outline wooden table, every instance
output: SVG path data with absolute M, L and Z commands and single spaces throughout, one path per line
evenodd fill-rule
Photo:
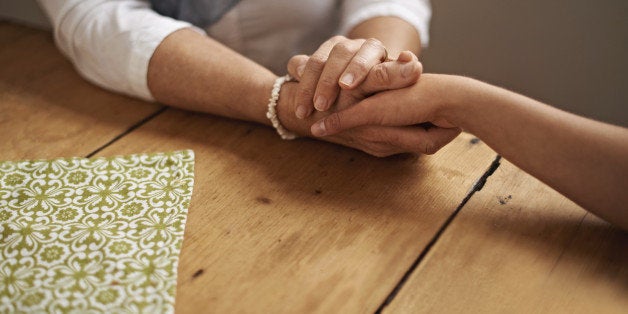
M 49 33 L 0 22 L 0 160 L 48 158 L 63 156 L 103 156 L 193 148 L 196 155 L 196 178 L 179 268 L 176 308 L 178 313 L 334 313 L 535 312 L 627 313 L 628 305 L 628 235 L 590 214 L 504 160 L 497 160 L 494 151 L 465 133 L 434 156 L 402 156 L 380 159 L 346 148 L 310 139 L 282 142 L 270 127 L 168 108 L 109 93 L 82 80 L 55 48 Z

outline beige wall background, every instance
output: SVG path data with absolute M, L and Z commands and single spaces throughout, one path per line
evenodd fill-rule
M 472 0 L 432 0 L 433 12 L 430 47 L 424 51 L 422 58 L 427 72 L 449 73 L 467 75 L 519 92 L 566 110 L 604 121 L 628 126 L 628 0 Z M 47 25 L 45 18 L 33 0 L 0 0 L 0 18 L 16 20 L 40 27 Z
M 566 110 L 605 121 L 628 126 L 628 1 L 624 0 L 472 0 L 432 0 L 433 13 L 430 46 L 424 53 L 422 58 L 427 72 L 451 73 L 468 75 L 516 91 Z

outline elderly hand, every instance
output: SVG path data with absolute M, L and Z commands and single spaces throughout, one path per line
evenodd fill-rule
M 360 85 L 365 79 L 372 68 L 386 60 L 387 54 L 385 47 L 376 39 L 351 39 L 341 36 L 336 36 L 323 43 L 315 53 L 310 56 L 302 55 L 294 56 L 289 63 L 289 72 L 301 82 L 297 91 L 295 99 L 296 103 L 295 110 L 296 116 L 303 120 L 313 112 L 313 107 L 320 111 L 327 111 L 335 102 L 341 88 L 352 89 Z
M 416 84 L 407 88 L 387 91 L 374 95 L 353 106 L 340 110 L 329 115 L 312 125 L 311 131 L 314 136 L 328 136 L 336 134 L 343 134 L 349 130 L 360 129 L 370 126 L 379 126 L 398 127 L 429 123 L 430 127 L 425 128 L 415 127 L 415 132 L 421 134 L 423 148 L 421 149 L 423 153 L 434 153 L 453 139 L 461 130 L 446 119 L 447 96 L 451 91 L 447 86 L 451 76 L 424 74 Z

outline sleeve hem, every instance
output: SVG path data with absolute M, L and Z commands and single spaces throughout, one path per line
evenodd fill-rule
M 424 48 L 428 46 L 429 42 L 429 27 L 428 25 L 431 14 L 430 9 L 422 10 L 419 12 L 414 12 L 400 4 L 394 3 L 374 3 L 365 6 L 353 13 L 342 22 L 340 28 L 340 34 L 346 35 L 355 27 L 359 24 L 369 19 L 384 16 L 392 16 L 400 18 L 413 25 L 419 34 L 422 47 Z
M 164 21 L 157 27 L 150 27 L 143 30 L 137 34 L 137 38 L 133 41 L 134 43 L 129 61 L 129 67 L 128 78 L 130 93 L 144 100 L 151 101 L 155 100 L 148 86 L 148 69 L 150 61 L 156 49 L 167 36 L 181 29 L 190 28 L 204 35 L 204 31 L 188 23 L 167 18 L 168 21 Z

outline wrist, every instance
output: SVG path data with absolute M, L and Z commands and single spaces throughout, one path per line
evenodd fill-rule
M 283 140 L 291 140 L 299 137 L 299 135 L 287 129 L 283 123 L 279 119 L 278 110 L 277 106 L 281 95 L 281 91 L 284 83 L 288 82 L 292 79 L 290 75 L 286 75 L 276 79 L 273 85 L 267 108 L 266 116 L 277 133 Z M 284 97 L 287 97 L 286 93 L 284 93 Z
M 473 117 L 475 108 L 478 104 L 476 95 L 472 95 L 476 92 L 474 86 L 478 82 L 475 80 L 467 77 L 448 75 L 442 75 L 441 80 L 438 85 L 442 89 L 439 93 L 441 96 L 438 103 L 435 117 L 436 121 L 446 127 L 458 127 L 466 129 L 469 121 L 468 120 Z
M 297 82 L 285 82 L 280 91 L 279 98 L 277 102 L 277 116 L 281 124 L 288 130 L 301 136 L 311 136 L 309 126 L 312 123 L 309 123 L 310 118 L 304 120 L 298 119 L 295 115 L 294 101 L 296 93 Z
M 251 87 L 246 92 L 242 92 L 238 95 L 241 100 L 233 103 L 240 103 L 236 109 L 238 113 L 235 115 L 228 115 L 226 116 L 255 122 L 271 126 L 271 123 L 266 116 L 268 109 L 269 100 L 273 89 L 273 84 L 278 77 L 270 72 L 269 75 L 265 75 L 250 84 Z

